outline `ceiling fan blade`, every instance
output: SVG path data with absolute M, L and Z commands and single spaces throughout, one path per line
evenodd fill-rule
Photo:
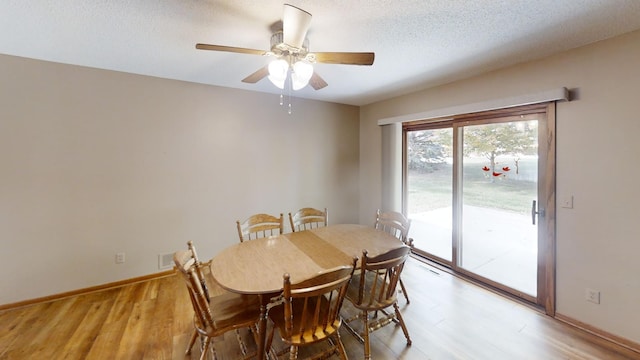
M 267 51 L 261 50 L 236 47 L 216 45 L 198 43 L 196 45 L 196 49 L 204 50 L 221 51 L 227 52 L 240 53 L 260 55 L 265 55 Z
M 314 71 L 309 81 L 309 85 L 311 85 L 315 90 L 319 90 L 327 86 L 328 85 L 324 79 L 323 79 Z
M 284 6 L 283 20 L 283 38 L 286 45 L 299 49 L 302 48 L 303 43 L 310 25 L 312 15 L 304 10 L 286 3 Z
M 372 65 L 374 61 L 375 55 L 373 52 L 317 52 L 319 53 L 314 53 L 316 62 L 321 63 L 337 64 L 354 65 Z
M 268 66 L 264 66 L 255 72 L 251 74 L 242 80 L 242 82 L 249 83 L 256 83 L 265 77 L 269 75 L 268 68 Z

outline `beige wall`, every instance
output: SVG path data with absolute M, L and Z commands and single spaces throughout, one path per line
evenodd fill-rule
M 159 272 L 156 255 L 185 248 L 187 239 L 195 241 L 203 258 L 210 258 L 223 247 L 238 242 L 235 221 L 257 212 L 286 213 L 304 206 L 329 207 L 331 222 L 358 222 L 359 113 L 357 107 L 294 99 L 294 113 L 290 117 L 279 105 L 277 96 L 4 56 L 0 56 L 0 166 L 2 173 L 0 192 L 0 283 L 0 305 Z M 126 252 L 126 264 L 115 265 L 114 257 L 117 252 Z
M 640 344 L 640 280 L 640 234 L 637 205 L 640 200 L 640 167 L 637 163 L 640 152 L 640 99 L 638 95 L 640 84 L 640 31 L 544 59 L 490 73 L 485 75 L 366 106 L 361 108 L 360 141 L 360 222 L 371 223 L 370 216 L 381 203 L 381 134 L 378 119 L 465 104 L 538 92 L 561 87 L 572 88 L 577 96 L 576 100 L 557 104 L 557 199 L 574 195 L 574 209 L 557 208 L 557 311 L 561 314 Z M 601 290 L 601 305 L 585 301 L 585 288 Z

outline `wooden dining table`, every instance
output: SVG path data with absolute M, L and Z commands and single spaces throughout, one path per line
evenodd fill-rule
M 210 262 L 211 272 L 216 282 L 229 291 L 241 294 L 255 294 L 261 298 L 258 341 L 258 359 L 264 359 L 268 307 L 272 299 L 280 294 L 283 288 L 283 274 L 288 273 L 293 283 L 307 279 L 322 271 L 345 265 L 351 265 L 355 256 L 360 260 L 363 250 L 367 250 L 369 256 L 373 257 L 399 247 L 405 246 L 401 241 L 389 234 L 369 226 L 350 224 L 340 224 L 309 230 L 290 233 L 238 243 L 225 249 L 216 255 Z

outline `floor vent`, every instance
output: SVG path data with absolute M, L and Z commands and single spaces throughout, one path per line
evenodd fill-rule
M 158 257 L 158 268 L 161 270 L 168 269 L 172 268 L 174 264 L 173 259 L 173 253 L 169 253 L 165 254 L 159 254 Z

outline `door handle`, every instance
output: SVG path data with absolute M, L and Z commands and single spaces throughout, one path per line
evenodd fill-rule
M 534 201 L 533 199 L 532 204 L 531 214 L 532 218 L 532 224 L 535 225 L 536 225 L 536 215 L 538 215 L 542 217 L 544 217 L 544 209 L 540 209 L 536 211 L 537 205 L 536 207 L 537 203 L 535 199 Z

